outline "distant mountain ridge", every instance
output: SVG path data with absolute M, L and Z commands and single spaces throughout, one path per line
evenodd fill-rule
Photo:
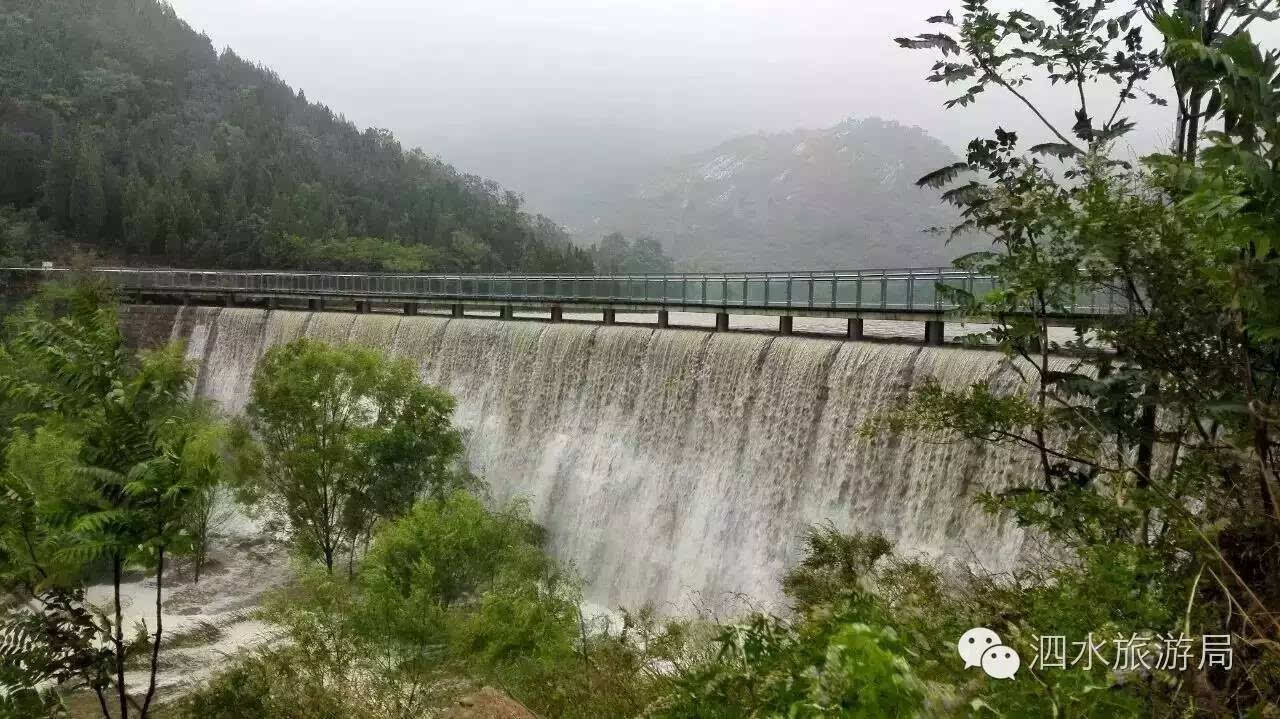
M 660 241 L 681 268 L 712 270 L 893 267 L 947 265 L 966 248 L 945 245 L 945 238 L 926 229 L 955 223 L 957 213 L 939 200 L 937 191 L 915 187 L 916 178 L 958 159 L 948 147 L 921 129 L 873 118 L 851 119 L 830 128 L 744 136 L 682 158 L 607 203 L 591 232 L 598 234 L 617 230 L 631 236 L 649 235 Z

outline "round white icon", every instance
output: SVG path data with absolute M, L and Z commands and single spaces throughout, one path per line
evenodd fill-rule
M 1002 645 L 988 647 L 981 657 L 981 668 L 991 677 L 997 679 L 1012 679 L 1020 666 L 1020 656 L 1013 648 Z
M 980 666 L 988 676 L 997 679 L 1012 679 L 1020 667 L 1020 657 L 1014 649 L 1003 644 L 999 636 L 991 629 L 984 627 L 975 627 L 965 632 L 957 643 L 957 650 L 964 661 L 966 669 Z
M 983 653 L 990 647 L 1003 644 L 998 635 L 993 631 L 984 627 L 978 627 L 969 630 L 964 633 L 957 644 L 958 652 L 965 662 L 965 669 L 981 666 Z

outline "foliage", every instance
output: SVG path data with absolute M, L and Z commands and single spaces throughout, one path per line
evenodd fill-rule
M 622 233 L 614 232 L 603 237 L 599 243 L 592 248 L 593 259 L 596 270 L 602 273 L 615 274 L 670 273 L 673 269 L 673 262 L 663 251 L 661 243 L 649 237 L 638 237 L 633 241 L 626 238 Z
M 640 716 L 672 683 L 663 666 L 680 667 L 693 660 L 693 634 L 686 623 L 660 624 L 652 612 L 625 613 L 620 631 L 582 617 L 577 581 L 541 551 L 541 532 L 530 520 L 526 505 L 518 502 L 502 510 L 488 510 L 478 498 L 460 490 L 442 498 L 420 500 L 409 513 L 382 526 L 353 581 L 304 567 L 297 583 L 268 603 L 264 616 L 285 630 L 289 647 L 258 651 L 195 693 L 185 704 L 184 715 L 194 717 L 415 717 L 465 691 L 470 682 L 493 684 L 543 716 L 565 717 Z
M 72 0 L 17 0 L 0 7 L 0 206 L 19 209 L 24 225 L 34 227 L 33 214 L 45 221 L 19 244 L 11 244 L 0 218 L 0 255 L 31 262 L 34 252 L 69 252 L 59 234 L 119 261 L 231 267 L 303 267 L 320 269 L 588 271 L 592 265 L 586 252 L 571 245 L 564 230 L 545 218 L 522 210 L 522 198 L 488 180 L 465 174 L 419 150 L 406 151 L 388 130 L 361 130 L 326 106 L 312 103 L 269 70 L 214 47 L 159 0 L 107 0 L 88 4 Z
M 37 218 L 34 209 L 18 211 L 8 207 L 0 206 L 0 266 L 10 267 L 27 265 L 47 258 L 52 247 L 63 243 L 63 238 Z
M 205 719 L 344 719 L 350 717 L 373 717 L 388 716 L 370 711 L 372 707 L 362 706 L 360 693 L 349 685 L 338 689 L 319 682 L 290 647 L 262 651 L 236 660 L 209 682 L 182 700 L 181 716 Z
M 896 633 L 891 629 L 873 627 L 841 617 L 830 622 L 794 628 L 770 617 L 755 616 L 745 623 L 725 628 L 718 640 L 722 649 L 716 662 L 684 679 L 674 701 L 653 714 L 658 717 L 680 718 L 749 717 L 919 717 L 925 688 L 907 663 Z
M 960 18 L 947 14 L 929 19 L 946 28 L 899 44 L 939 52 L 933 80 L 976 82 L 952 104 L 963 106 L 991 87 L 1009 91 L 1024 103 L 1053 140 L 1024 148 L 1018 133 L 1002 129 L 970 143 L 965 161 L 921 178 L 923 186 L 954 186 L 943 195 L 964 211 L 960 231 L 980 231 L 992 239 L 992 251 L 966 257 L 963 264 L 998 278 L 997 289 L 980 296 L 947 287 L 965 315 L 997 319 L 991 334 L 1023 378 L 1023 392 L 1001 393 L 982 383 L 956 390 L 928 383 L 905 405 L 867 428 L 1021 447 L 1038 455 L 1041 471 L 1032 483 L 983 496 L 983 505 L 1057 541 L 1067 556 L 1028 569 L 1013 585 L 994 588 L 990 611 L 1024 631 L 1056 629 L 1136 635 L 1182 631 L 1189 636 L 1231 633 L 1235 657 L 1231 671 L 1195 668 L 1130 680 L 1118 673 L 1041 672 L 1038 681 L 980 695 L 996 712 L 1050 710 L 1060 714 L 1264 715 L 1275 710 L 1280 693 L 1275 548 L 1280 545 L 1275 398 L 1279 365 L 1276 232 L 1277 53 L 1260 49 L 1246 28 L 1276 16 L 1263 3 L 1062 2 L 1048 21 L 1023 10 L 996 12 L 983 1 L 966 2 Z M 1137 169 L 1109 155 L 1110 143 L 1132 126 L 1117 114 L 1155 71 L 1169 71 L 1175 89 L 1176 135 L 1170 152 L 1144 158 Z M 1060 345 L 1048 339 L 1050 322 L 1100 287 L 1121 292 L 1125 313 L 1082 322 L 1076 340 Z M 1018 89 L 1036 73 L 1070 87 L 1077 105 L 1070 137 Z M 1117 89 L 1114 110 L 1095 117 L 1086 88 L 1099 81 Z M 1136 13 L 1142 13 L 1159 34 L 1163 46 L 1146 50 Z
M 333 347 L 305 338 L 268 350 L 255 372 L 247 414 L 263 444 L 261 471 L 247 476 L 241 487 L 247 499 L 261 498 L 288 519 L 293 540 L 302 551 L 321 559 L 331 573 L 338 550 L 346 545 L 353 564 L 356 542 L 369 536 L 376 521 L 403 513 L 424 492 L 440 497 L 464 481 L 465 475 L 455 468 L 462 440 L 449 423 L 454 402 L 447 394 L 420 383 L 408 361 L 389 361 L 376 351 L 354 346 Z
M 334 237 L 310 241 L 296 234 L 290 234 L 268 245 L 267 250 L 273 265 L 301 269 L 324 269 L 373 272 L 423 272 L 447 266 L 447 254 L 436 248 L 371 237 Z
M 8 322 L 0 382 L 6 414 L 12 417 L 0 487 L 6 499 L 0 514 L 0 575 L 16 603 L 6 614 L 5 652 L 22 671 L 6 678 L 6 688 L 24 695 L 47 681 L 85 685 L 97 693 L 103 715 L 110 717 L 105 692 L 116 693 L 121 719 L 134 707 L 145 718 L 155 692 L 155 675 L 163 629 L 160 614 L 166 553 L 188 550 L 187 518 L 192 498 L 220 479 L 221 426 L 187 397 L 192 374 L 178 345 L 135 356 L 125 348 L 109 293 L 96 285 L 77 285 L 51 289 Z M 124 567 L 133 561 L 156 570 L 156 614 L 154 632 L 132 643 L 125 640 L 119 589 Z M 97 616 L 84 601 L 83 582 L 103 561 L 110 566 L 115 617 Z M 126 656 L 144 651 L 149 643 L 151 681 L 141 702 L 128 695 L 123 681 Z

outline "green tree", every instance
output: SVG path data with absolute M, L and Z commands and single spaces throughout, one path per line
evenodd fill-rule
M 296 716 L 355 717 L 371 715 L 409 719 L 436 705 L 456 686 L 457 677 L 498 678 L 527 692 L 537 691 L 538 684 L 523 681 L 528 675 L 546 679 L 552 675 L 527 671 L 530 665 L 554 661 L 558 680 L 582 673 L 574 642 L 578 633 L 577 586 L 540 548 L 540 534 L 522 503 L 496 512 L 464 490 L 418 501 L 409 512 L 384 524 L 353 582 L 317 569 L 304 572 L 295 586 L 269 600 L 264 615 L 287 632 L 289 647 L 261 651 L 233 667 L 186 701 L 186 716 L 280 718 Z M 539 699 L 556 695 L 550 684 Z
M 633 242 L 620 233 L 614 232 L 602 238 L 600 242 L 592 248 L 593 259 L 596 271 L 608 274 L 635 273 L 664 273 L 672 271 L 674 264 L 670 257 L 665 254 L 660 242 L 648 237 L 640 237 Z
M 76 158 L 70 196 L 69 219 L 77 237 L 87 240 L 96 240 L 105 222 L 108 209 L 106 204 L 107 200 L 104 185 L 104 162 L 100 150 L 91 135 L 86 133 L 81 136 L 76 152 Z
M 305 552 L 321 559 L 331 573 L 337 552 L 346 545 L 353 563 L 357 541 L 368 536 L 377 520 L 401 514 L 422 493 L 442 494 L 464 477 L 454 466 L 461 451 L 461 440 L 449 421 L 455 403 L 447 394 L 422 384 L 407 361 L 389 361 L 376 351 L 353 346 L 332 347 L 312 340 L 303 339 L 269 350 L 255 372 L 247 414 L 264 447 L 262 470 L 246 487 L 250 496 L 260 497 L 288 518 L 295 543 Z
M 929 19 L 944 31 L 899 39 L 900 45 L 938 51 L 931 81 L 970 83 L 949 105 L 967 106 L 988 88 L 1011 93 L 1026 106 L 1048 141 L 1023 147 L 1018 133 L 1003 129 L 969 144 L 966 160 L 920 179 L 925 186 L 955 185 L 943 195 L 963 209 L 963 230 L 987 233 L 994 247 L 961 263 L 997 277 L 998 289 L 981 295 L 940 287 L 967 315 L 998 320 L 990 334 L 1023 372 L 1025 393 L 999 394 L 985 382 L 954 391 L 931 383 L 869 431 L 909 431 L 1027 449 L 1039 457 L 1041 471 L 1033 483 L 983 497 L 991 511 L 1010 511 L 1019 523 L 1051 536 L 1072 553 L 1071 562 L 1029 567 L 999 608 L 1011 631 L 1028 634 L 1052 620 L 1085 631 L 1229 633 L 1237 644 L 1233 671 L 1154 672 L 1151 691 L 1125 693 L 1126 705 L 1099 705 L 1092 694 L 1115 677 L 1041 673 L 1042 684 L 995 688 L 985 697 L 998 711 L 1035 708 L 1074 715 L 1205 712 L 1242 715 L 1272 711 L 1280 688 L 1277 566 L 1267 550 L 1280 540 L 1275 419 L 1280 322 L 1276 314 L 1277 257 L 1272 240 L 1277 234 L 1277 53 L 1259 48 L 1246 29 L 1276 16 L 1264 3 L 1206 2 L 1063 2 L 1046 18 L 1023 9 L 996 11 L 983 1 Z M 1133 127 L 1119 113 L 1140 95 L 1163 102 L 1141 87 L 1157 71 L 1169 71 L 1176 89 L 1176 135 L 1169 153 L 1147 156 L 1136 169 L 1110 155 L 1110 144 Z M 1114 288 L 1125 295 L 1125 313 L 1081 322 L 1076 339 L 1059 345 L 1048 336 L 1052 317 L 1073 311 L 1099 288 Z M 1020 91 L 1034 73 L 1070 89 L 1076 108 L 1070 125 L 1056 121 Z M 1139 12 L 1158 30 L 1160 46 L 1144 48 Z M 1092 106 L 1097 86 L 1114 88 L 1113 98 L 1101 113 Z M 1080 597 L 1104 601 L 1105 611 L 1079 611 Z
M 114 685 L 120 719 L 134 711 L 146 718 L 156 691 L 155 678 L 163 632 L 161 611 L 166 555 L 186 548 L 184 521 L 193 497 L 219 477 L 221 428 L 187 398 L 193 373 L 178 345 L 134 356 L 125 346 L 107 290 L 86 284 L 66 291 L 56 288 L 9 322 L 0 382 L 7 411 L 16 412 L 0 482 L 8 501 L 0 519 L 0 571 L 21 601 L 8 617 L 20 639 L 15 648 L 28 672 L 14 680 L 19 689 L 29 692 L 45 681 L 82 680 L 98 694 L 103 717 L 111 718 L 105 695 Z M 150 640 L 150 682 L 140 703 L 128 693 L 124 680 L 125 657 L 130 648 L 124 636 L 120 590 L 124 568 L 134 562 L 155 569 L 155 627 Z M 111 568 L 114 617 L 95 618 L 83 602 L 83 581 L 104 560 Z
M 70 221 L 72 190 L 75 173 L 75 150 L 72 138 L 64 123 L 54 123 L 52 140 L 49 154 L 45 162 L 44 180 L 42 184 L 42 206 L 47 209 L 49 216 L 59 229 L 65 229 Z
M 323 105 L 313 104 L 270 71 L 226 51 L 219 53 L 161 0 L 105 0 L 87 5 L 75 0 L 15 0 L 0 10 L 0 94 L 7 104 L 0 125 L 0 204 L 14 203 L 17 210 L 36 209 L 52 229 L 72 234 L 79 243 L 128 258 L 175 263 L 241 267 L 306 258 L 320 268 L 345 268 L 352 259 L 371 259 L 367 269 L 584 270 L 591 265 L 584 251 L 570 245 L 564 228 L 524 211 L 519 197 L 417 150 L 406 151 L 387 130 L 360 130 Z M 309 253 L 276 256 L 265 245 L 291 234 L 304 238 Z M 349 235 L 390 253 L 346 252 L 343 243 Z M 69 254 L 70 244 L 59 241 L 57 249 Z

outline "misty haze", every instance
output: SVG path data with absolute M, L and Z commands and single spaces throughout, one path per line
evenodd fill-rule
M 0 0 L 0 719 L 559 719 L 1278 718 L 1280 711 L 1280 68 L 1278 0 L 607 0 L 367 0 Z

